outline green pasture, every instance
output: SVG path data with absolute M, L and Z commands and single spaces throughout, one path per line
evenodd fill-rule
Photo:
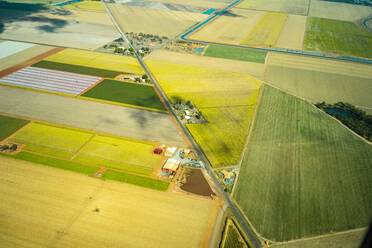
M 266 238 L 275 241 L 283 241 L 297 239 L 353 229 L 368 226 L 372 217 L 372 169 L 371 164 L 372 146 L 366 143 L 335 120 L 309 103 L 268 86 L 265 86 L 252 135 L 242 163 L 234 197 L 245 214 L 258 232 Z
M 40 147 L 39 153 L 44 151 L 51 156 L 50 149 L 58 151 L 63 151 L 71 154 L 77 151 L 92 137 L 93 133 L 85 131 L 82 131 L 64 127 L 56 126 L 35 122 L 30 124 L 24 128 L 10 139 L 11 141 L 27 145 L 31 145 L 33 151 L 35 151 L 35 146 Z
M 19 119 L 0 115 L 0 141 L 6 138 L 28 123 L 30 122 L 27 120 Z
M 107 170 L 103 175 L 102 179 L 112 180 L 126 183 L 144 187 L 148 188 L 162 191 L 166 191 L 167 190 L 169 186 L 169 182 L 162 181 L 151 178 L 143 177 L 130 174 L 126 174 L 115 171 Z
M 137 106 L 149 108 L 159 110 L 165 111 L 166 110 L 163 104 L 160 100 L 157 94 L 152 86 L 138 84 L 134 83 L 131 83 L 115 80 L 106 79 L 88 91 L 81 96 L 116 102 Z
M 137 166 L 152 169 L 159 164 L 162 158 L 161 156 L 153 154 L 152 151 L 154 147 L 152 143 L 143 142 L 127 139 L 113 137 L 101 135 L 97 135 L 81 150 L 79 154 L 95 158 L 102 159 L 106 159 L 115 162 Z
M 264 51 L 260 51 L 252 49 L 239 48 L 222 46 L 214 46 L 210 45 L 205 52 L 204 55 L 205 56 L 221 58 L 237 60 L 253 62 L 260 63 L 265 63 L 265 59 L 267 54 L 268 53 Z
M 85 165 L 70 161 L 56 158 L 48 157 L 28 152 L 22 151 L 22 152 L 12 155 L 1 153 L 0 154 L 1 155 L 13 158 L 31 162 L 51 167 L 67 170 L 79 173 L 88 175 L 92 175 L 94 173 L 99 170 L 99 167 Z
M 119 75 L 122 74 L 121 72 L 102 69 L 90 67 L 76 65 L 61 63 L 50 61 L 43 60 L 32 65 L 34 67 L 57 70 L 61 71 L 74 73 L 83 74 L 100 77 L 109 78 L 114 78 Z
M 305 49 L 327 52 L 336 54 L 370 58 L 372 55 L 372 32 L 369 32 L 354 23 L 350 22 L 335 20 L 321 18 L 309 17 L 306 32 L 304 44 Z

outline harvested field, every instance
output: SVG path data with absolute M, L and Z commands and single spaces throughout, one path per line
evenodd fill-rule
M 269 46 L 270 47 L 275 45 L 278 38 L 285 23 L 287 18 L 287 14 L 270 12 L 266 12 L 260 20 L 254 27 L 241 42 L 240 44 L 249 45 Z
M 203 196 L 210 196 L 215 195 L 215 194 L 209 185 L 202 172 L 200 169 L 185 168 L 183 174 L 185 182 L 179 187 L 183 190 L 194 194 L 195 194 Z
M 303 50 L 303 43 L 305 34 L 306 26 L 307 16 L 293 15 L 288 15 L 286 22 L 281 32 L 275 45 L 277 47 L 290 49 Z
M 105 70 L 109 70 L 129 73 L 142 74 L 143 70 L 136 59 L 131 57 L 93 52 L 89 51 L 80 50 L 72 49 L 66 49 L 45 59 L 46 61 L 50 61 L 60 63 L 71 64 L 80 66 L 96 68 Z
M 213 166 L 229 165 L 236 164 L 243 148 L 244 141 L 247 134 L 251 116 L 257 100 L 258 89 L 262 82 L 245 74 L 232 73 L 225 71 L 173 64 L 150 60 L 146 60 L 149 67 L 154 73 L 159 83 L 167 95 L 171 100 L 177 97 L 185 101 L 190 100 L 196 106 L 207 121 L 205 124 L 188 124 L 187 126 L 194 138 L 198 143 Z
M 320 248 L 338 248 L 342 243 L 342 248 L 359 248 L 363 240 L 366 230 L 362 229 L 362 230 L 358 229 L 354 231 L 352 229 L 350 232 L 344 233 L 339 233 L 333 234 L 329 236 L 322 237 L 306 240 L 302 240 L 281 244 L 275 245 L 275 244 L 270 247 L 277 248 L 311 248 L 315 247 Z
M 194 55 L 174 52 L 163 50 L 156 50 L 146 57 L 146 60 L 151 60 L 171 63 L 190 66 L 200 67 L 209 69 L 213 69 L 222 70 L 239 73 L 248 74 L 257 78 L 262 79 L 264 78 L 265 65 L 260 63 L 256 63 L 244 61 L 235 61 L 212 57 Z
M 30 42 L 39 44 L 86 49 L 95 49 L 104 45 L 113 40 L 117 39 L 120 36 L 112 25 L 95 23 L 93 22 L 81 22 L 74 20 L 68 20 L 57 17 L 51 17 L 47 15 L 43 16 L 43 14 L 17 10 L 0 9 L 0 16 L 8 17 L 13 16 L 14 18 L 9 18 L 4 20 L 4 29 L 0 36 L 0 38 L 13 40 Z
M 204 56 L 214 57 L 221 58 L 239 60 L 244 61 L 248 61 L 258 63 L 265 63 L 265 61 L 267 53 L 266 51 L 260 51 L 251 49 L 247 49 L 230 47 L 221 46 L 217 46 L 209 45 L 204 54 Z
M 159 10 L 134 6 L 128 6 L 117 4 L 107 4 L 116 20 L 124 32 L 130 32 L 150 34 L 162 36 L 166 36 L 170 38 L 175 36 L 194 24 L 204 19 L 205 15 L 197 13 L 185 12 L 181 11 Z
M 371 15 L 372 13 L 371 7 L 367 6 L 358 5 L 332 1 L 326 1 L 312 0 L 311 3 L 309 13 L 308 15 L 312 17 L 325 18 L 339 20 L 343 21 L 356 22 L 361 20 Z
M 63 8 L 68 9 L 75 10 L 88 11 L 101 12 L 105 12 L 105 9 L 102 3 L 97 1 L 82 1 L 84 2 L 79 2 L 63 6 Z
M 1 71 L 10 67 L 15 66 L 34 57 L 49 51 L 53 49 L 53 47 L 37 45 L 32 46 L 34 47 L 29 48 L 17 53 L 8 56 L 1 59 L 0 60 L 0 71 Z
M 300 56 L 275 53 L 269 53 L 267 61 L 267 68 L 265 81 L 290 93 L 307 99 L 315 103 L 323 101 L 331 103 L 335 103 L 339 101 L 348 102 L 369 113 L 372 113 L 372 104 L 369 97 L 372 93 L 372 66 L 363 64 L 329 60 Z
M 310 50 L 321 51 L 336 54 L 353 56 L 371 58 L 372 56 L 372 50 L 369 48 L 372 47 L 372 32 L 369 32 L 354 23 L 350 22 L 341 21 L 311 17 L 309 17 L 304 44 L 304 48 Z
M 101 69 L 83 66 L 74 65 L 55 62 L 49 61 L 41 61 L 37 63 L 36 63 L 31 66 L 35 67 L 63 71 L 82 74 L 108 78 L 114 78 L 119 75 L 121 74 L 121 72 L 108 70 Z
M 270 11 L 280 12 L 299 15 L 307 15 L 308 11 L 309 3 L 310 0 L 280 0 L 282 1 L 274 0 L 245 0 L 236 7 L 241 8 L 257 10 Z
M 174 125 L 169 116 L 165 114 L 129 108 L 96 102 L 77 99 L 55 95 L 3 86 L 0 86 L 0 112 L 39 120 L 57 124 L 92 130 L 125 137 L 150 141 L 157 141 L 184 147 L 184 142 L 179 132 Z
M 3 221 L 4 225 L 0 225 L 0 247 L 21 247 L 26 245 L 30 247 L 45 247 L 51 244 L 55 247 L 145 247 L 150 243 L 155 247 L 200 247 L 203 240 L 212 211 L 212 202 L 188 197 L 151 190 L 120 183 L 99 180 L 73 173 L 40 166 L 31 163 L 0 157 L 0 168 L 8 173 L 1 173 L 0 188 L 0 194 L 3 199 L 0 210 L 4 214 Z M 159 238 L 170 229 L 174 232 L 172 239 Z M 23 228 L 30 225 L 34 228 Z M 169 212 L 175 213 L 169 216 Z
M 343 231 L 367 226 L 372 217 L 372 169 L 370 161 L 372 154 L 372 146 L 368 144 L 352 133 L 338 122 L 311 104 L 268 86 L 265 86 L 254 127 L 241 167 L 234 196 L 244 213 L 259 233 L 269 240 L 278 241 L 292 240 Z
M 221 15 L 212 22 L 197 31 L 191 35 L 191 38 L 199 40 L 228 43 L 235 44 L 239 44 L 257 23 L 261 19 L 265 12 L 251 10 L 235 9 L 235 8 L 227 12 L 228 14 Z
M 67 94 L 74 95 L 78 95 L 95 84 L 103 79 L 103 78 L 79 74 L 64 72 L 41 68 L 35 67 L 27 67 L 1 78 L 0 79 L 0 83 L 29 88 L 54 92 Z
M 106 79 L 94 87 L 83 94 L 82 96 L 87 97 L 100 99 L 110 101 L 117 102 L 130 105 L 138 106 L 162 111 L 166 111 L 164 104 L 160 101 L 159 97 L 155 91 L 154 87 L 150 85 L 146 85 L 120 81 Z
M 22 127 L 28 123 L 29 121 L 21 119 L 14 118 L 0 115 L 0 141 L 4 140 L 6 138 L 10 135 L 15 132 Z

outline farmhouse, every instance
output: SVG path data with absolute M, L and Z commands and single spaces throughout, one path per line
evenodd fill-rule
M 170 174 L 176 173 L 177 169 L 178 170 L 180 163 L 180 161 L 176 159 L 172 158 L 171 158 L 167 159 L 167 160 L 163 166 L 162 170 L 167 173 Z

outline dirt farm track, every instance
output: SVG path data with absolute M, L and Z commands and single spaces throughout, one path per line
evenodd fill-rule
M 13 115 L 64 125 L 116 135 L 132 138 L 153 141 L 157 141 L 180 146 L 185 146 L 182 137 L 167 114 L 158 113 L 91 101 L 77 99 L 51 94 L 3 86 L 0 86 L 0 112 L 7 114 Z
M 0 156 L 0 196 L 2 200 L 0 204 L 0 247 L 14 248 L 19 247 L 37 248 L 46 247 L 84 247 L 88 248 L 109 247 L 191 247 L 200 247 L 206 237 L 204 235 L 211 219 L 212 201 L 182 196 L 165 192 L 160 192 L 126 184 L 100 180 L 66 171 L 45 167 L 22 161 L 7 158 Z

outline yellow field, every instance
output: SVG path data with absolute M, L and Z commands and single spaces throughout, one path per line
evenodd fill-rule
M 257 63 L 237 60 L 232 61 L 228 59 L 217 58 L 213 57 L 194 55 L 190 54 L 174 52 L 166 50 L 159 49 L 152 52 L 149 56 L 145 57 L 146 60 L 152 60 L 171 63 L 175 64 L 213 69 L 239 73 L 248 74 L 256 78 L 263 79 L 264 75 L 265 68 L 265 64 L 261 63 Z
M 180 11 L 160 10 L 135 6 L 128 6 L 117 4 L 108 4 L 113 16 L 115 17 L 122 29 L 128 32 L 141 33 L 163 36 L 170 38 L 182 32 L 189 27 L 207 17 L 203 14 Z
M 79 154 L 89 156 L 96 158 L 106 159 L 127 164 L 150 168 L 152 169 L 159 164 L 163 157 L 152 153 L 154 148 L 154 144 L 145 142 L 136 141 L 128 139 L 119 138 L 99 135 L 94 137 L 80 152 Z
M 79 2 L 63 6 L 63 8 L 74 10 L 91 11 L 101 12 L 105 12 L 105 9 L 101 2 L 95 1 L 82 1 L 84 2 Z
M 253 45 L 274 46 L 287 19 L 287 14 L 270 12 L 266 12 L 259 22 L 257 24 L 243 40 L 240 44 L 249 45 Z
M 207 226 L 211 223 L 212 201 L 191 198 L 175 194 L 147 189 L 126 184 L 100 180 L 71 172 L 38 165 L 23 161 L 0 157 L 0 169 L 5 172 L 0 174 L 0 196 L 2 200 L 0 211 L 2 213 L 0 229 L 0 246 L 9 248 L 24 247 L 32 248 L 49 247 L 63 248 L 82 247 L 96 248 L 101 247 L 147 247 L 150 243 L 152 247 L 181 247 L 200 247 L 206 236 Z M 172 231 L 172 237 L 163 235 Z
M 181 97 L 184 101 L 188 100 L 192 101 L 208 122 L 204 124 L 188 124 L 187 126 L 194 138 L 198 143 L 213 166 L 229 165 L 237 163 L 243 148 L 248 131 L 249 125 L 257 99 L 258 90 L 261 84 L 260 81 L 246 74 L 235 73 L 227 71 L 195 67 L 150 60 L 146 61 L 156 78 L 168 97 Z
M 246 74 L 235 73 L 226 71 L 180 65 L 157 61 L 147 60 L 147 64 L 154 73 L 164 91 L 167 93 L 168 97 L 178 96 L 192 101 L 198 108 L 207 107 L 214 107 L 238 105 L 251 105 L 252 103 L 251 96 L 252 90 L 258 89 L 261 83 L 260 81 Z
M 230 165 L 237 164 L 238 160 L 243 149 L 250 121 L 255 107 L 251 107 L 241 107 L 221 108 L 201 109 L 201 113 L 206 119 L 208 123 L 204 124 L 187 124 L 187 127 L 195 139 L 202 148 L 205 154 L 213 166 Z M 256 100 L 258 90 L 253 93 L 256 97 L 251 99 Z
M 265 12 L 260 11 L 241 9 L 235 9 L 235 8 L 228 12 L 235 16 L 222 15 L 217 18 L 212 22 L 200 29 L 196 32 L 191 35 L 191 38 L 199 40 L 219 42 L 235 44 L 239 44 L 244 38 L 263 16 Z
M 115 55 L 93 52 L 84 50 L 70 49 L 68 48 L 58 53 L 48 57 L 44 60 L 62 63 L 73 64 L 77 65 L 110 70 L 117 71 L 121 71 L 131 73 L 142 74 L 143 70 L 135 58 L 130 57 L 126 56 Z
M 10 140 L 16 142 L 28 145 L 32 145 L 71 152 L 75 152 L 90 139 L 93 135 L 93 133 L 80 131 L 69 129 L 48 125 L 41 123 L 33 122 L 28 125 L 21 130 L 13 136 L 12 136 Z

